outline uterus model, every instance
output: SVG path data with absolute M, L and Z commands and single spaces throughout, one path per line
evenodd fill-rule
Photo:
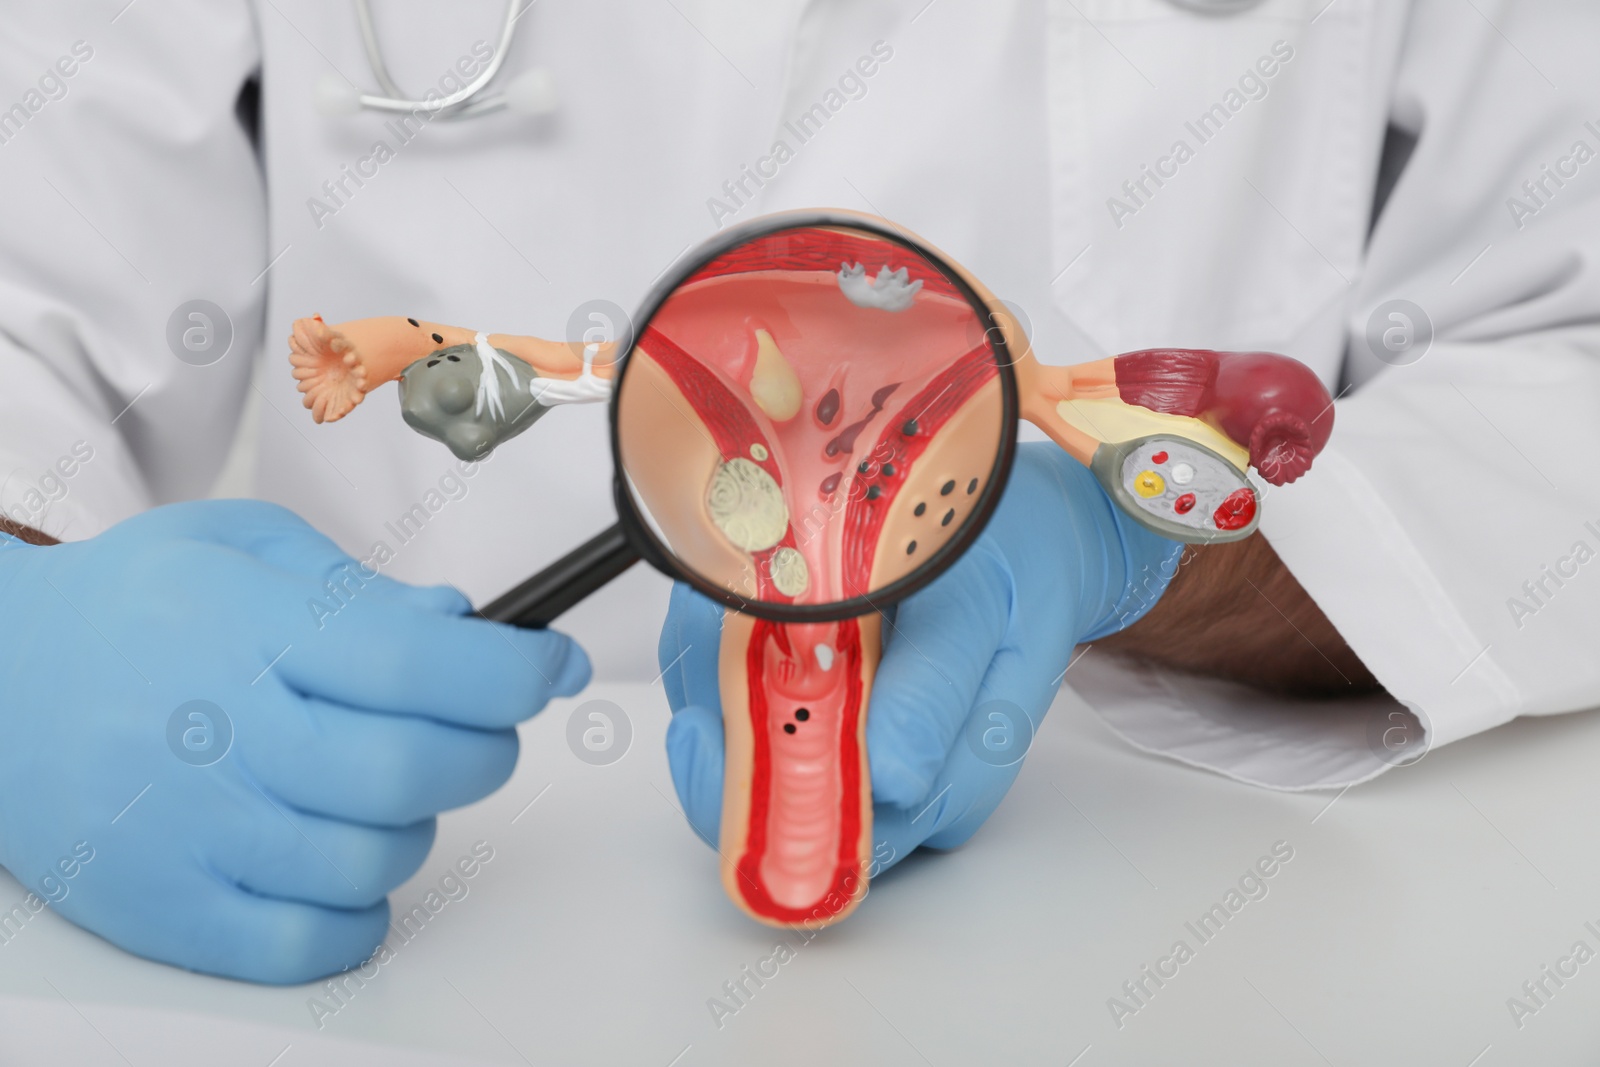
M 636 336 L 618 409 L 619 463 L 679 562 L 747 599 L 769 604 L 829 604 L 871 595 L 913 572 L 961 530 L 986 490 L 1002 440 L 1001 368 L 985 330 L 1001 329 L 1016 373 L 1021 413 L 1084 464 L 1133 518 L 1183 541 L 1235 539 L 1256 528 L 1260 508 L 1246 468 L 1275 486 L 1303 475 L 1332 430 L 1332 401 L 1313 373 L 1292 359 L 1274 354 L 1156 348 L 1064 368 L 1040 365 L 1008 311 L 975 279 L 961 275 L 990 310 L 987 324 L 937 267 L 895 242 L 849 228 L 815 226 L 751 242 L 704 264 L 675 289 Z M 871 787 L 865 742 L 866 713 L 883 642 L 880 613 L 828 622 L 778 622 L 729 611 L 720 636 L 719 676 L 727 747 L 720 849 L 724 889 L 750 916 L 772 925 L 826 925 L 848 915 L 865 895 L 873 861 Z M 398 317 L 328 327 L 319 319 L 296 322 L 290 355 L 307 404 L 320 422 L 338 419 L 383 381 L 400 380 L 406 421 L 461 453 L 490 447 L 522 430 L 552 404 L 604 396 L 613 381 L 614 350 L 466 331 Z M 498 415 L 486 398 L 498 379 Z

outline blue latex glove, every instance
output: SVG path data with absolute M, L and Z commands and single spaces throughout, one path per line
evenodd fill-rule
M 1114 505 L 1087 469 L 1050 443 L 1021 445 L 1005 496 L 983 535 L 945 575 L 898 606 L 885 626 L 885 650 L 869 703 L 867 743 L 874 799 L 874 875 L 921 846 L 952 848 L 965 842 L 996 808 L 1018 773 L 1022 756 L 1060 684 L 1074 647 L 1128 626 L 1153 605 L 1176 570 L 1182 546 L 1139 527 Z M 695 832 L 715 847 L 720 826 L 724 748 L 716 665 L 722 608 L 682 585 L 675 588 L 659 651 L 673 717 L 667 736 L 669 761 L 680 801 Z
M 463 618 L 470 604 L 453 588 L 415 588 L 372 574 L 290 512 L 258 501 L 210 501 L 154 509 L 83 542 L 38 548 L 0 537 L 0 864 L 64 917 L 137 954 L 205 972 L 271 983 L 304 982 L 364 961 L 386 935 L 389 893 L 417 871 L 431 847 L 436 813 L 481 799 L 509 778 L 519 749 L 514 724 L 588 682 L 588 659 L 569 638 Z

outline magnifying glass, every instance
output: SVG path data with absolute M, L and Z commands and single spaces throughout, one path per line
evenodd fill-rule
M 740 612 L 778 622 L 828 622 L 878 611 L 932 582 L 978 536 L 1004 489 L 1016 436 L 1017 390 L 1003 332 L 995 327 L 988 306 L 957 269 L 916 239 L 878 220 L 841 213 L 807 212 L 767 217 L 725 233 L 675 266 L 652 293 L 616 347 L 624 355 L 610 402 L 618 523 L 482 609 L 483 617 L 522 626 L 542 626 L 641 559 Z
M 543 626 L 641 558 L 732 610 L 721 636 L 722 691 L 727 747 L 723 825 L 724 885 L 741 908 L 768 924 L 829 923 L 849 912 L 865 893 L 871 854 L 871 793 L 865 744 L 865 712 L 881 647 L 879 612 L 937 578 L 981 532 L 1001 497 L 1013 459 L 1018 413 L 1017 385 L 1005 339 L 986 303 L 956 268 L 918 240 L 880 221 L 837 212 L 771 216 L 731 230 L 677 265 L 652 293 L 617 350 L 624 353 L 610 404 L 618 523 L 480 611 L 484 617 L 521 626 Z

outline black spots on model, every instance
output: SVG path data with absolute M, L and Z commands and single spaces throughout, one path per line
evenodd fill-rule
M 441 334 L 436 332 L 431 335 L 432 339 L 435 343 L 443 343 L 443 338 Z
M 882 490 L 879 485 L 874 484 L 867 489 L 865 495 L 867 500 L 873 500 L 877 499 L 881 496 Z
M 445 357 L 449 362 L 460 362 L 460 357 L 456 355 L 452 354 Z
M 919 431 L 919 425 L 916 419 L 914 418 L 906 421 L 902 426 L 901 431 L 904 436 L 911 437 L 916 436 Z
M 917 542 L 913 540 L 908 543 L 905 554 L 910 555 L 914 554 L 917 548 Z
M 419 322 L 414 318 L 407 317 L 408 323 L 414 327 L 420 328 Z
M 951 496 L 955 491 L 958 484 L 958 479 L 948 479 L 939 487 L 939 496 L 944 497 Z M 945 510 L 940 519 L 940 527 L 949 527 L 954 521 L 956 517 L 956 508 L 950 507 Z M 913 508 L 913 515 L 919 519 L 928 513 L 928 506 L 926 502 L 918 501 Z M 966 484 L 966 492 L 969 496 L 975 494 L 981 481 L 977 478 L 971 478 Z
M 795 710 L 793 718 L 798 722 L 805 722 L 809 720 L 811 713 L 809 709 L 802 707 Z M 792 722 L 783 724 L 783 731 L 787 734 L 794 735 L 797 731 L 797 726 Z

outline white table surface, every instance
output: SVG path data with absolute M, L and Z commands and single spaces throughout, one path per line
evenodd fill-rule
M 1134 751 L 1113 737 L 1070 691 L 1058 700 L 1010 797 L 964 850 L 912 859 L 880 880 L 852 920 L 806 944 L 789 934 L 798 954 L 719 1030 L 706 1001 L 770 950 L 778 934 L 749 922 L 721 895 L 714 854 L 694 839 L 678 811 L 661 744 L 667 715 L 660 687 L 597 686 L 581 699 L 609 698 L 628 710 L 636 733 L 627 756 L 609 767 L 586 766 L 567 749 L 563 728 L 577 701 L 557 703 L 524 729 L 524 753 L 513 782 L 488 801 L 445 817 L 425 869 L 390 899 L 408 910 L 477 839 L 490 841 L 497 855 L 453 902 L 319 1030 L 307 1004 L 316 987 L 273 989 L 202 977 L 132 958 L 46 912 L 0 949 L 0 1064 L 300 1066 L 310 1064 L 726 1064 L 1375 1065 L 1591 1064 L 1600 1048 L 1600 960 L 1588 963 L 1518 1029 L 1505 1002 L 1581 939 L 1600 951 L 1600 860 L 1600 716 L 1527 721 L 1457 744 L 1342 795 L 1270 793 Z M 1203 947 L 1186 928 L 1279 840 L 1295 857 Z M 1119 1030 L 1106 1002 L 1181 937 L 1196 954 Z M 0 875 L 0 904 L 21 899 L 21 887 Z

